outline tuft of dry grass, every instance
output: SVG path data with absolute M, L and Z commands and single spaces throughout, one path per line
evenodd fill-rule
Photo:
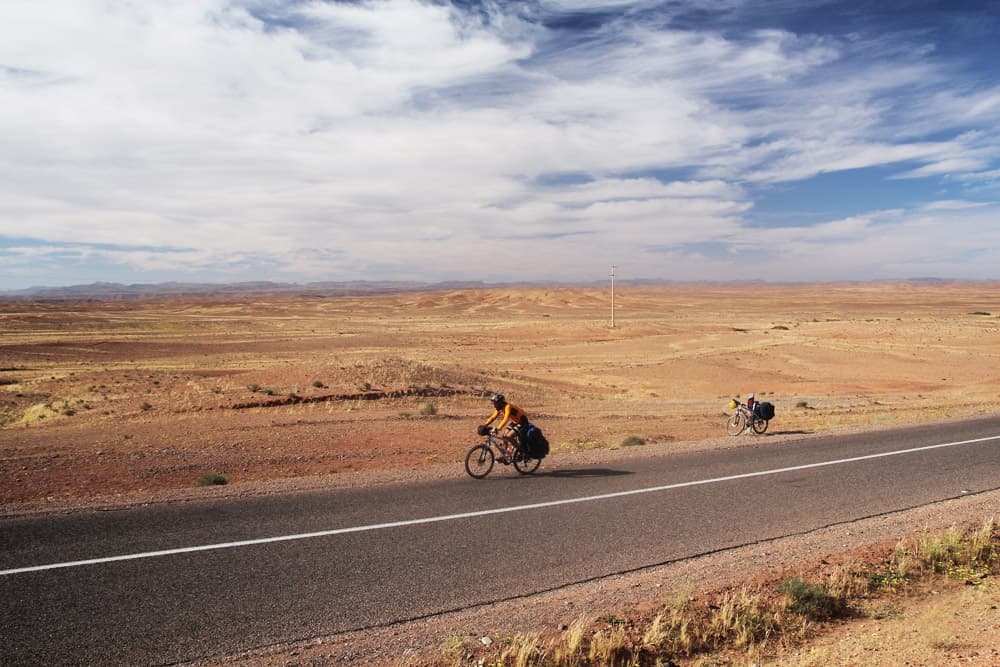
M 533 632 L 514 637 L 509 645 L 504 648 L 499 657 L 500 664 L 511 667 L 531 667 L 544 664 L 545 653 L 540 647 L 540 633 Z
M 585 664 L 584 659 L 585 634 L 587 629 L 591 624 L 591 620 L 587 617 L 581 617 L 572 622 L 563 634 L 552 652 L 553 665 L 558 665 L 562 667 L 578 667 Z
M 735 592 L 725 592 L 718 604 L 718 608 L 710 617 L 707 627 L 704 641 L 707 646 L 718 647 L 727 645 L 746 648 L 765 643 L 773 636 L 788 629 L 782 609 L 775 606 L 761 593 L 748 587 L 743 587 Z
M 588 439 L 584 438 L 562 443 L 557 447 L 561 451 L 585 451 L 605 448 L 606 444 L 602 441 L 597 439 Z
M 607 665 L 613 667 L 627 664 L 629 656 L 628 638 L 623 624 L 616 624 L 598 630 L 591 636 L 588 654 L 589 664 Z

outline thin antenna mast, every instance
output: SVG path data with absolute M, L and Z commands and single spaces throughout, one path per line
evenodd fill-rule
M 615 273 L 616 265 L 612 265 L 611 268 L 610 278 L 611 282 L 611 328 L 615 328 L 614 298 L 614 285 Z

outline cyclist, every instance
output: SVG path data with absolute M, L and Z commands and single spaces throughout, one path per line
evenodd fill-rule
M 755 413 L 756 402 L 754 393 L 748 394 L 746 405 L 751 414 Z
M 498 418 L 503 416 L 498 425 L 494 428 L 494 432 L 499 432 L 506 426 L 507 430 L 501 434 L 505 447 L 505 458 L 501 461 L 508 464 L 512 459 L 515 449 L 523 449 L 522 438 L 527 429 L 528 421 L 525 412 L 513 404 L 508 403 L 502 394 L 494 394 L 491 399 L 494 410 L 488 419 L 482 425 L 488 427 Z

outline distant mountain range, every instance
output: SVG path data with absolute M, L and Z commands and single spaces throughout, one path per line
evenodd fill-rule
M 306 295 L 310 296 L 375 294 L 442 289 L 483 288 L 484 282 L 442 282 L 362 281 L 298 283 L 283 283 L 267 281 L 253 281 L 222 284 L 202 283 L 168 282 L 151 284 L 126 284 L 110 282 L 98 282 L 82 285 L 51 287 L 33 287 L 17 290 L 0 291 L 0 300 L 24 299 L 39 300 L 126 300 L 175 297 L 253 295 Z
M 89 300 L 98 301 L 131 300 L 183 297 L 294 295 L 317 297 L 386 294 L 394 293 L 448 290 L 527 287 L 585 287 L 606 286 L 608 281 L 566 283 L 548 282 L 490 283 L 480 281 L 455 281 L 433 282 L 407 281 L 361 281 L 286 283 L 266 281 L 239 282 L 226 284 L 170 282 L 150 284 L 127 284 L 108 282 L 99 282 L 83 285 L 52 287 L 34 287 L 17 290 L 0 290 L 0 300 Z M 673 281 L 658 279 L 639 279 L 635 280 L 619 280 L 616 284 L 623 286 L 658 285 L 679 284 Z M 961 282 L 934 278 L 920 278 L 908 280 L 874 282 L 892 282 L 929 284 Z M 752 281 L 761 284 L 767 284 L 762 281 Z
M 267 295 L 340 296 L 447 290 L 551 286 L 557 283 L 488 283 L 480 281 L 453 281 L 431 282 L 409 281 L 361 281 L 286 283 L 266 281 L 238 282 L 225 284 L 170 282 L 150 284 L 127 284 L 108 282 L 98 282 L 82 285 L 51 287 L 34 287 L 17 290 L 0 290 L 0 300 L 130 300 L 181 297 L 242 296 Z M 571 286 L 583 286 L 583 283 L 575 283 Z

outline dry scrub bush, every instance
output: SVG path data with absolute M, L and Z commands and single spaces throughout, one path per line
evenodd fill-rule
M 576 439 L 560 444 L 558 448 L 563 451 L 584 451 L 598 449 L 602 449 L 606 446 L 603 441 L 595 439 Z
M 994 568 L 1000 555 L 997 548 L 997 543 L 1000 539 L 1000 529 L 997 525 L 995 517 L 991 517 L 982 527 L 973 533 L 970 539 L 969 550 L 970 557 L 975 560 Z
M 978 529 L 967 534 L 956 528 L 952 528 L 941 533 L 923 536 L 917 542 L 916 550 L 924 566 L 939 574 L 946 574 L 958 577 L 966 577 L 984 574 L 990 571 L 997 565 L 996 530 L 995 519 L 991 518 Z
M 827 576 L 826 589 L 828 594 L 846 608 L 850 600 L 863 598 L 870 594 L 872 586 L 872 580 L 869 568 L 862 563 L 856 561 L 852 561 L 838 566 Z

